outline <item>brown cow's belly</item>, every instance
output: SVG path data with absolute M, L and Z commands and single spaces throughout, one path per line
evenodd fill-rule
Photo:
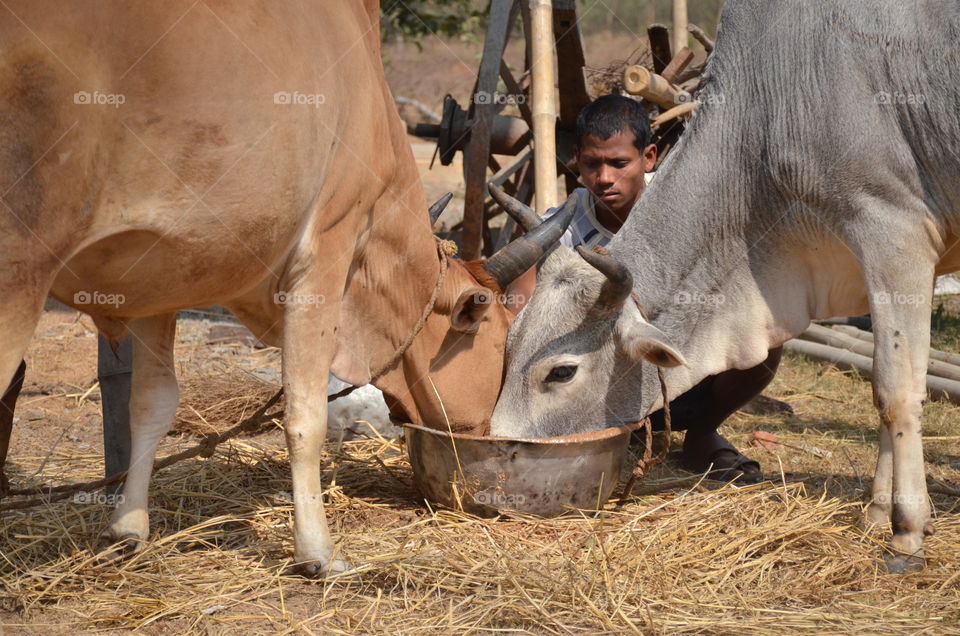
M 225 304 L 277 273 L 282 274 L 282 246 L 244 246 L 228 236 L 218 236 L 219 242 L 206 244 L 202 240 L 190 241 L 177 236 L 163 236 L 151 231 L 129 230 L 97 241 L 73 256 L 59 272 L 50 294 L 59 301 L 92 315 L 125 318 L 143 317 L 185 308 L 213 304 Z

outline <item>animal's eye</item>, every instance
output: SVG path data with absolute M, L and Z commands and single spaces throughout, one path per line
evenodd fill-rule
M 577 365 L 565 365 L 555 367 L 550 371 L 545 380 L 547 382 L 566 382 L 571 380 L 575 376 L 577 369 Z

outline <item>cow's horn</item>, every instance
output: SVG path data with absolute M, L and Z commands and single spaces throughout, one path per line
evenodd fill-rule
M 448 192 L 429 207 L 429 216 L 432 224 L 435 224 L 447 205 L 453 197 L 453 192 Z
M 533 209 L 508 194 L 491 181 L 488 185 L 488 189 L 494 201 L 510 215 L 526 232 L 530 232 L 540 225 L 543 221 L 534 211 Z
M 577 251 L 589 264 L 598 270 L 605 276 L 596 305 L 598 310 L 602 311 L 619 310 L 632 291 L 633 287 L 633 278 L 627 267 L 608 254 L 599 253 L 586 249 L 582 246 L 578 246 Z
M 505 290 L 518 277 L 536 264 L 551 247 L 558 242 L 569 225 L 576 210 L 577 196 L 572 194 L 557 213 L 541 223 L 533 230 L 516 239 L 504 247 L 484 263 L 484 268 L 498 283 Z

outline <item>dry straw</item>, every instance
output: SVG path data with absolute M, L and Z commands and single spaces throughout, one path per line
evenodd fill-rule
M 43 632 L 129 628 L 168 633 L 218 631 L 336 633 L 378 632 L 431 633 L 483 630 L 541 633 L 680 633 L 949 632 L 960 624 L 960 523 L 955 515 L 942 515 L 930 543 L 930 565 L 924 572 L 899 578 L 884 574 L 878 560 L 878 540 L 857 530 L 858 504 L 806 491 L 800 484 L 727 487 L 711 491 L 689 479 L 678 481 L 670 463 L 658 467 L 636 491 L 642 493 L 673 486 L 674 490 L 633 498 L 624 508 L 549 520 L 530 518 L 479 519 L 457 512 L 429 510 L 412 490 L 410 468 L 400 447 L 381 438 L 346 443 L 329 453 L 322 468 L 329 502 L 327 510 L 344 556 L 360 566 L 353 578 L 330 582 L 312 582 L 290 573 L 292 512 L 287 456 L 272 435 L 227 443 L 211 459 L 191 459 L 158 474 L 152 489 L 152 540 L 144 551 L 124 563 L 98 564 L 89 545 L 109 514 L 106 506 L 65 502 L 4 514 L 0 531 L 0 578 L 3 582 L 3 624 L 28 624 Z M 39 480 L 91 479 L 103 469 L 98 456 L 52 456 Z M 19 458 L 18 465 L 38 465 L 41 458 Z M 167 453 L 190 442 L 166 442 Z

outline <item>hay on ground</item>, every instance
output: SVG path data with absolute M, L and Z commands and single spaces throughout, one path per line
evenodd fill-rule
M 0 542 L 0 576 L 4 583 L 2 624 L 45 633 L 96 629 L 139 628 L 151 633 L 224 631 L 334 633 L 380 632 L 433 633 L 487 629 L 549 633 L 707 632 L 711 633 L 946 632 L 960 624 L 960 521 L 955 514 L 941 516 L 929 545 L 927 570 L 900 578 L 886 575 L 878 558 L 880 539 L 858 530 L 859 505 L 793 484 L 681 489 L 633 499 L 625 508 L 550 520 L 531 518 L 480 519 L 424 506 L 412 488 L 410 468 L 400 447 L 384 440 L 352 441 L 328 452 L 322 469 L 328 497 L 327 511 L 343 556 L 360 566 L 354 579 L 328 582 L 309 581 L 288 571 L 292 550 L 289 468 L 285 451 L 258 438 L 228 442 L 211 458 L 186 461 L 157 474 L 152 490 L 152 543 L 126 563 L 99 565 L 91 549 L 91 539 L 107 521 L 108 506 L 63 502 L 30 510 L 4 513 Z M 52 457 L 38 479 L 48 481 L 96 477 L 102 469 L 99 457 Z M 643 489 L 676 476 L 669 463 L 650 476 Z M 190 441 L 167 440 L 163 455 Z

